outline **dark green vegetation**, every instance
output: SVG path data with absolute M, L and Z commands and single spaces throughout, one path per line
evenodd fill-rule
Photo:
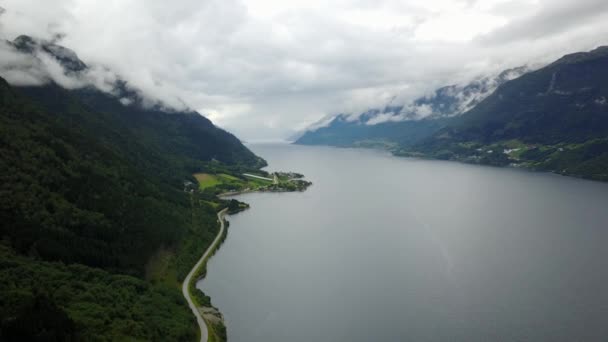
M 371 147 L 388 149 L 397 155 L 440 159 L 499 166 L 514 166 L 604 181 L 608 181 L 608 47 L 601 47 L 591 52 L 568 55 L 543 68 L 513 79 L 504 78 L 496 90 L 469 110 L 459 115 L 451 115 L 448 110 L 434 114 L 425 119 L 383 123 L 371 126 L 363 123 L 354 123 L 339 116 L 327 127 L 305 134 L 296 143 Z M 439 90 L 433 100 L 425 103 L 433 108 L 433 113 L 438 107 L 455 109 L 451 96 L 442 96 Z M 363 114 L 363 122 L 375 117 L 379 112 Z M 383 112 L 395 112 L 389 108 Z
M 17 254 L 4 243 L 0 245 L 0 309 L 3 318 L 1 341 L 113 341 L 122 340 L 161 341 L 173 340 L 178 341 L 193 341 L 196 335 L 195 325 L 190 311 L 186 307 L 180 292 L 173 287 L 162 284 L 153 284 L 137 277 L 115 274 L 97 268 L 93 268 L 79 264 L 67 264 L 56 262 L 48 262 Z
M 218 232 L 216 211 L 231 204 L 210 194 L 189 191 L 188 184 L 197 182 L 191 175 L 196 172 L 210 172 L 221 166 L 224 171 L 244 172 L 255 171 L 266 163 L 246 148 L 232 135 L 215 127 L 209 120 L 194 112 L 168 112 L 156 107 L 145 109 L 135 94 L 128 91 L 125 84 L 118 85 L 123 96 L 132 96 L 135 103 L 124 107 L 117 98 L 93 89 L 66 90 L 55 84 L 28 88 L 13 88 L 0 78 L 0 235 L 1 239 L 0 288 L 0 340 L 13 341 L 37 340 L 41 341 L 68 340 L 104 341 L 127 340 L 156 341 L 176 340 L 191 341 L 197 334 L 196 323 L 179 290 L 179 284 Z

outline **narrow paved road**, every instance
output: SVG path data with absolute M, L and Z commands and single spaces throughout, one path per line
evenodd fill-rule
M 217 213 L 217 216 L 221 226 L 218 234 L 211 245 L 207 249 L 189 273 L 183 282 L 182 287 L 182 292 L 188 303 L 188 304 L 196 318 L 199 326 L 201 335 L 200 342 L 208 342 L 208 329 L 203 318 L 191 297 L 189 285 L 193 276 L 196 271 L 216 247 L 220 240 L 225 228 L 224 219 L 225 214 L 228 209 L 227 208 Z
M 252 174 L 247 173 L 243 173 L 244 176 L 260 179 L 270 181 L 274 181 L 274 179 L 272 178 L 264 177 Z

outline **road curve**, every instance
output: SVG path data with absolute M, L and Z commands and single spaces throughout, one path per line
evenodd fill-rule
M 207 258 L 213 251 L 219 242 L 223 234 L 225 227 L 224 218 L 227 208 L 217 213 L 218 220 L 220 221 L 220 231 L 212 243 L 207 249 L 183 281 L 182 290 L 183 295 L 187 301 L 189 306 L 196 318 L 199 326 L 201 335 L 200 342 L 208 342 L 208 328 L 203 318 L 191 297 L 189 286 L 193 276 Z

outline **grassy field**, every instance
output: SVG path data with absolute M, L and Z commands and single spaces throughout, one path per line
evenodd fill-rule
M 210 174 L 206 173 L 199 173 L 194 175 L 199 184 L 199 188 L 202 190 L 204 189 L 213 187 L 221 183 L 221 180 L 215 175 Z

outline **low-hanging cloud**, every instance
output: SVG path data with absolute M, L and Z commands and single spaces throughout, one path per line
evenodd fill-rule
M 49 41 L 38 40 L 23 36 L 18 39 L 25 38 L 31 51 L 23 51 L 17 48 L 14 42 L 0 41 L 0 76 L 6 79 L 10 84 L 21 87 L 41 86 L 50 83 L 55 83 L 66 89 L 93 88 L 116 97 L 123 105 L 127 106 L 137 102 L 144 107 L 154 107 L 168 111 L 181 110 L 190 110 L 187 106 L 177 98 L 169 97 L 172 101 L 168 103 L 163 102 L 160 98 L 151 96 L 128 84 L 118 75 L 108 67 L 96 64 L 88 65 L 84 64 L 73 51 Z M 62 63 L 70 63 L 78 69 L 73 69 Z M 125 94 L 123 89 L 127 89 L 129 93 Z
M 406 102 L 403 105 L 395 106 L 394 99 L 385 106 L 385 109 L 376 109 L 373 115 L 366 115 L 364 118 L 362 114 L 349 115 L 345 120 L 356 121 L 361 124 L 370 125 L 375 125 L 387 122 L 394 122 L 414 120 L 420 120 L 428 118 L 447 117 L 460 115 L 467 112 L 495 91 L 502 83 L 516 78 L 531 70 L 529 67 L 525 66 L 506 70 L 496 75 L 488 75 L 475 79 L 469 83 L 446 86 L 416 99 L 412 101 Z
M 99 66 L 90 66 L 83 70 L 77 72 L 66 69 L 56 57 L 42 50 L 37 44 L 30 53 L 20 51 L 7 41 L 0 41 L 0 76 L 4 77 L 9 83 L 18 86 L 38 86 L 53 82 L 67 89 L 73 89 L 87 87 L 94 87 L 104 92 L 116 95 L 116 86 L 119 77 L 109 69 Z M 48 48 L 60 57 L 73 59 L 77 59 L 76 55 L 69 50 L 62 49 L 58 51 L 60 47 L 49 44 Z
M 608 24 L 604 17 L 606 6 L 599 0 L 506 0 L 467 1 L 463 0 L 395 1 L 347 0 L 336 2 L 316 0 L 299 1 L 257 0 L 182 0 L 169 3 L 161 0 L 110 0 L 102 2 L 79 0 L 57 0 L 49 3 L 32 0 L 0 0 L 0 6 L 7 10 L 0 18 L 0 34 L 9 40 L 24 33 L 50 40 L 60 35 L 59 43 L 74 50 L 90 66 L 100 66 L 98 81 L 104 84 L 104 70 L 110 70 L 149 98 L 177 108 L 190 106 L 247 140 L 286 137 L 332 113 L 359 113 L 382 106 L 392 100 L 395 105 L 405 104 L 446 84 L 464 84 L 481 75 L 493 74 L 515 66 L 548 62 L 566 53 L 590 49 L 608 42 Z M 568 19 L 562 29 L 555 23 L 561 8 L 565 8 L 577 18 Z M 38 80 L 45 77 L 32 71 L 23 82 Z

